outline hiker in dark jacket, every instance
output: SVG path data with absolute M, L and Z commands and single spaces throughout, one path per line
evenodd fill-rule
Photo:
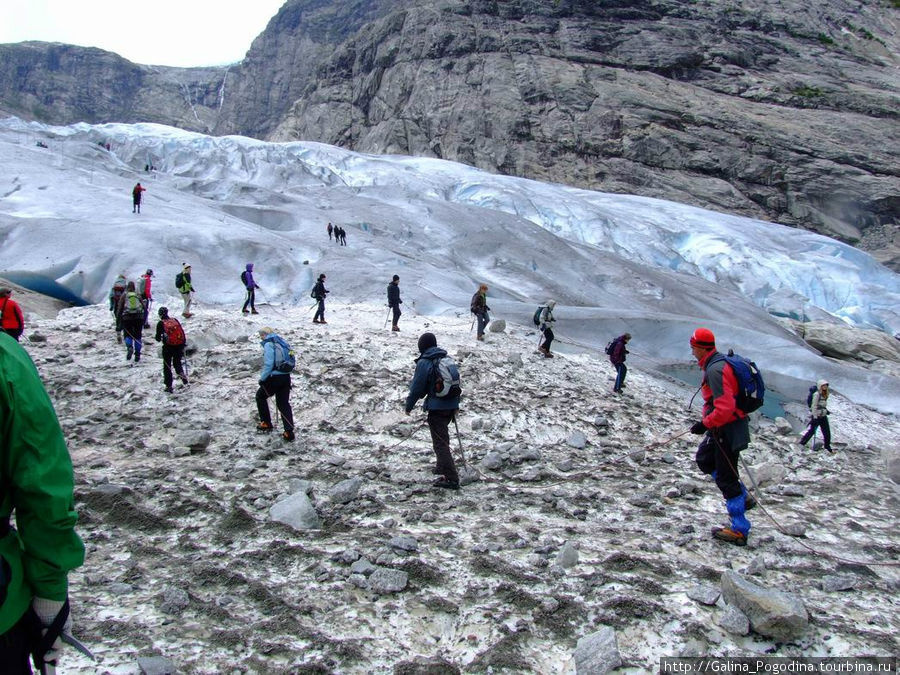
M 186 338 L 183 328 L 177 318 L 169 317 L 167 307 L 160 307 L 158 311 L 159 320 L 156 326 L 155 341 L 162 342 L 163 374 L 165 392 L 173 393 L 173 382 L 172 365 L 184 385 L 188 385 L 188 378 L 184 372 L 182 362 L 186 345 Z
M 628 353 L 626 346 L 632 337 L 628 332 L 616 338 L 611 355 L 610 356 L 610 361 L 616 369 L 617 373 L 613 392 L 620 393 L 625 386 L 624 382 L 627 372 L 627 368 L 625 364 L 626 357 Z
M 332 238 L 333 227 L 332 223 L 329 222 L 327 225 L 327 231 L 329 238 L 330 242 Z
M 253 278 L 253 263 L 247 263 L 245 270 L 241 275 L 247 294 L 245 302 L 242 308 L 242 314 L 248 313 L 248 305 L 250 308 L 250 313 L 255 314 L 259 314 L 255 307 L 255 289 L 260 288 Z
M 539 345 L 538 351 L 543 354 L 545 358 L 553 358 L 550 348 L 554 339 L 554 334 L 552 329 L 552 325 L 555 321 L 553 314 L 556 302 L 551 299 L 541 312 L 540 317 L 541 321 L 540 328 L 542 339 Z
M 20 307 L 17 302 L 11 299 L 12 289 L 8 287 L 2 287 L 0 290 L 0 329 L 18 341 L 24 330 L 24 316 Z
M 754 507 L 756 503 L 739 479 L 738 468 L 740 452 L 748 446 L 750 439 L 747 415 L 736 406 L 736 399 L 739 389 L 737 378 L 731 366 L 716 349 L 714 333 L 707 328 L 697 328 L 690 339 L 691 350 L 703 372 L 701 391 L 704 400 L 703 417 L 691 426 L 691 434 L 704 435 L 696 454 L 696 463 L 702 472 L 712 476 L 725 499 L 728 513 L 731 519 L 730 526 L 712 529 L 712 537 L 740 546 L 746 545 L 751 525 L 745 514 L 746 510 Z
M 446 351 L 437 346 L 436 337 L 431 333 L 423 333 L 418 340 L 418 347 L 420 355 L 416 360 L 416 369 L 410 385 L 405 407 L 406 414 L 410 414 L 419 399 L 425 397 L 423 408 L 427 413 L 427 420 L 431 434 L 436 461 L 435 473 L 439 476 L 434 482 L 432 486 L 454 490 L 459 489 L 459 478 L 450 449 L 449 425 L 454 419 L 460 400 L 459 395 L 442 397 L 435 396 L 435 361 L 447 355 Z
M 388 305 L 392 310 L 393 316 L 392 327 L 392 331 L 399 331 L 398 322 L 402 313 L 399 306 L 403 302 L 400 298 L 399 283 L 399 275 L 393 275 L 392 282 L 387 285 L 387 299 Z
M 821 428 L 824 442 L 824 446 L 827 451 L 832 452 L 831 443 L 831 435 L 828 417 L 829 412 L 827 408 L 829 393 L 829 382 L 823 379 L 818 381 L 816 390 L 813 394 L 810 406 L 811 415 L 808 427 L 799 442 L 804 446 L 815 434 L 817 429 Z
M 318 308 L 313 319 L 313 323 L 326 324 L 325 317 L 325 301 L 326 295 L 330 292 L 324 287 L 325 274 L 320 274 L 312 292 L 312 297 L 318 301 Z
M 144 323 L 144 303 L 136 291 L 134 281 L 128 281 L 125 294 L 119 300 L 118 312 L 124 333 L 124 340 L 126 347 L 126 360 L 131 360 L 133 354 L 135 363 L 140 361 L 142 349 L 142 331 Z
M 272 423 L 267 399 L 273 395 L 276 400 L 276 407 L 282 419 L 283 429 L 282 438 L 286 441 L 293 441 L 295 437 L 293 414 L 289 399 L 291 387 L 291 377 L 290 372 L 282 372 L 276 367 L 280 360 L 280 356 L 275 352 L 282 349 L 280 343 L 284 341 L 271 328 L 265 327 L 259 330 L 263 352 L 263 364 L 259 377 L 259 387 L 256 393 L 256 400 L 260 421 L 257 427 L 258 432 L 270 432 L 274 428 Z
M 490 320 L 489 312 L 490 310 L 486 302 L 486 293 L 488 289 L 487 284 L 481 283 L 479 288 L 473 296 L 470 303 L 470 310 L 475 316 L 477 320 L 477 335 L 476 340 L 484 341 L 484 331 Z
M 119 301 L 126 291 L 127 283 L 126 277 L 121 273 L 114 282 L 109 294 L 110 311 L 114 314 L 117 342 L 121 344 L 123 340 L 122 335 L 122 331 L 121 318 L 118 311 Z
M 68 572 L 84 563 L 84 545 L 74 530 L 77 518 L 74 505 L 72 464 L 56 413 L 28 353 L 9 336 L 0 333 L 0 448 L 0 595 L 0 673 L 30 674 L 29 654 L 41 672 L 54 672 L 62 645 L 60 635 L 72 636 L 72 620 L 67 620 Z M 41 652 L 41 630 L 50 628 L 58 615 L 62 624 L 59 636 L 48 636 L 49 650 Z M 10 518 L 15 511 L 16 527 L 11 527 Z

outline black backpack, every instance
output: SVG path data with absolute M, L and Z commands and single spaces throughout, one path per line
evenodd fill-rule
M 242 271 L 240 277 L 242 284 L 246 286 L 247 284 L 247 275 L 246 270 Z
M 620 339 L 617 337 L 610 341 L 607 345 L 605 349 L 605 353 L 610 356 L 612 355 L 616 345 Z
M 809 387 L 807 398 L 807 405 L 810 409 L 812 407 L 813 399 L 814 395 L 818 388 L 816 384 Z
M 175 280 L 175 284 L 178 291 L 181 292 L 182 287 L 184 284 L 184 273 L 180 272 L 176 274 Z
M 541 322 L 541 314 L 545 308 L 544 306 L 539 306 L 536 310 L 533 316 L 533 322 L 535 326 L 540 326 Z

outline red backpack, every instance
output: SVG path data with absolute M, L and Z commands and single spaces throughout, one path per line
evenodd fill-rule
M 166 345 L 171 346 L 178 346 L 186 344 L 185 334 L 179 321 L 173 318 L 163 319 L 163 324 L 164 334 L 163 338 Z

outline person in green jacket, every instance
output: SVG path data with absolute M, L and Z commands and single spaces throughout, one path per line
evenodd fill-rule
M 54 665 L 61 645 L 60 635 L 46 635 L 43 640 L 50 644 L 45 652 L 41 646 L 42 636 L 58 616 L 64 622 L 59 634 L 71 635 L 71 620 L 68 616 L 68 572 L 84 563 L 84 545 L 74 530 L 77 517 L 74 508 L 72 463 L 56 414 L 33 363 L 24 349 L 11 337 L 0 333 L 0 664 L 6 668 L 3 673 L 32 673 L 28 661 L 31 653 L 37 666 Z M 15 510 L 15 527 L 9 522 Z

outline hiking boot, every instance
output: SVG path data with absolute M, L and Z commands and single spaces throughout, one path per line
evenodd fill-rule
M 245 315 L 249 313 L 249 311 L 245 309 L 243 309 L 241 310 L 242 314 L 246 314 Z
M 251 310 L 251 314 L 259 314 L 259 312 L 257 310 L 253 309 Z
M 312 323 L 316 324 L 320 323 L 318 319 L 313 319 Z
M 123 342 L 123 338 L 121 334 L 119 333 L 118 332 L 116 336 L 117 340 L 117 343 L 122 344 Z
M 273 427 L 271 423 L 265 422 L 260 422 L 257 426 L 258 433 L 268 433 L 273 431 Z
M 756 507 L 758 503 L 757 499 L 748 491 L 745 496 L 745 511 L 748 511 Z
M 183 312 L 182 316 L 185 318 L 190 318 L 194 315 L 192 313 L 188 312 Z
M 443 476 L 442 476 L 436 480 L 432 483 L 432 487 L 447 489 L 452 490 L 459 490 L 460 486 L 458 481 L 452 481 L 447 479 Z
M 742 547 L 747 545 L 747 537 L 741 533 L 733 530 L 729 527 L 723 527 L 719 528 L 713 528 L 711 532 L 713 538 L 730 543 Z
M 393 325 L 392 327 L 392 331 L 397 332 L 401 331 L 397 325 Z
M 479 341 L 484 341 L 484 337 L 483 335 L 479 335 L 475 338 Z
M 174 393 L 174 388 L 173 390 L 172 386 L 168 386 L 163 390 L 168 393 Z
M 136 353 L 134 357 L 134 359 L 135 363 L 139 362 L 141 357 L 141 355 L 140 353 Z
M 128 348 L 127 346 L 126 356 L 126 360 L 131 360 L 133 355 L 133 348 L 129 346 Z
M 180 376 L 180 377 L 183 384 L 186 385 L 189 383 L 187 376 L 183 375 Z
M 544 352 L 544 357 L 547 358 L 554 358 L 554 355 L 550 352 L 546 350 Z
M 323 319 L 318 322 L 321 324 L 327 324 L 327 321 Z
M 291 431 L 284 431 L 282 435 L 283 440 L 288 441 L 292 441 L 296 438 L 295 437 L 294 433 Z

